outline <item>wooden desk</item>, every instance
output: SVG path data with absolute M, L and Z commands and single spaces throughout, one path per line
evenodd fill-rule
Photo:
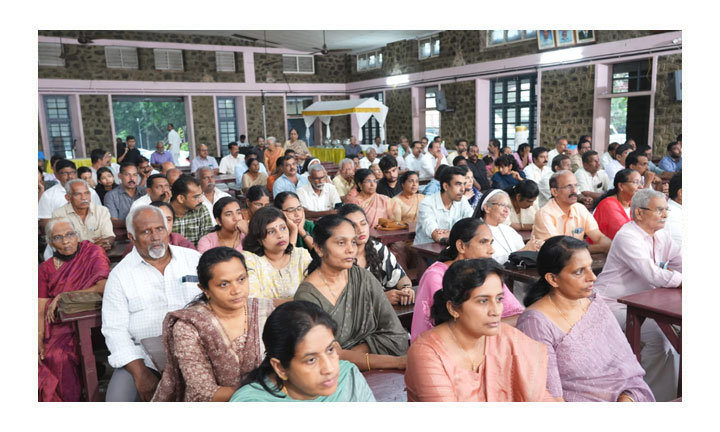
M 128 239 L 123 241 L 116 241 L 111 249 L 107 251 L 107 255 L 111 263 L 115 263 L 121 261 L 124 255 L 124 252 L 127 246 L 130 242 Z
M 235 183 L 235 176 L 233 175 L 221 174 L 219 175 L 214 177 L 214 181 L 216 184 L 219 183 L 226 183 L 224 184 L 231 183 Z
M 98 385 L 98 378 L 94 354 L 92 345 L 91 332 L 92 328 L 101 326 L 101 310 L 95 310 L 93 311 L 83 312 L 72 314 L 65 314 L 59 310 L 60 323 L 73 323 L 75 337 L 78 344 L 81 367 L 82 378 L 85 395 L 87 401 L 96 402 L 100 401 Z
M 373 226 L 370 231 L 370 236 L 376 238 L 385 245 L 387 245 L 396 242 L 400 242 L 404 241 L 413 240 L 415 236 L 416 222 L 410 222 L 407 229 L 388 231 L 377 230 Z
M 363 372 L 363 374 L 374 395 L 377 402 L 407 402 L 407 394 L 404 379 L 404 371 L 400 370 L 380 369 Z
M 508 288 L 513 292 L 513 285 L 515 281 L 534 284 L 539 278 L 537 268 L 527 269 L 508 269 L 504 269 L 505 281 Z M 596 275 L 600 273 L 604 266 L 607 256 L 602 253 L 594 253 L 590 255 L 593 259 L 592 264 L 592 270 Z
M 392 306 L 397 315 L 401 323 L 406 330 L 410 331 L 413 315 L 415 303 L 407 305 L 402 305 L 398 304 Z M 417 296 L 417 286 L 413 286 L 412 288 L 415 292 Z
M 422 244 L 418 245 L 412 245 L 411 249 L 420 256 L 426 258 L 433 260 L 437 260 L 440 253 L 446 247 L 438 243 L 433 242 L 433 243 Z
M 653 319 L 678 353 L 682 356 L 682 346 L 681 335 L 675 332 L 671 325 L 682 326 L 682 289 L 672 288 L 657 288 L 626 296 L 616 301 L 627 305 L 626 324 L 626 336 L 639 363 L 641 359 L 641 326 L 646 318 Z M 678 397 L 682 396 L 681 385 L 682 357 L 680 363 L 680 373 L 678 379 Z

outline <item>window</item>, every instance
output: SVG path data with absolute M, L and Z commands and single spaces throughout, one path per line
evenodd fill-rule
M 65 66 L 65 61 L 62 57 L 63 50 L 61 43 L 44 43 L 40 42 L 38 45 L 38 66 Z
M 236 72 L 235 56 L 234 52 L 216 52 L 216 67 L 218 72 Z
M 366 124 L 362 126 L 362 140 L 361 144 L 373 144 L 376 137 L 380 136 L 380 124 L 373 115 Z M 361 94 L 359 98 L 373 98 L 382 103 L 383 103 L 383 95 L 382 91 L 377 93 Z
M 138 69 L 138 61 L 137 48 L 131 47 L 120 47 L 106 46 L 105 49 L 106 65 L 108 68 L 129 69 Z
M 376 50 L 366 53 L 357 55 L 357 71 L 359 72 L 369 70 L 378 69 L 382 69 L 382 53 L 380 50 Z
M 430 37 L 418 40 L 418 56 L 420 60 L 438 56 L 440 52 L 440 42 L 439 33 Z
M 651 89 L 652 63 L 652 59 L 648 58 L 647 60 L 642 60 L 624 63 L 614 64 L 612 67 L 612 93 L 622 93 L 642 91 L 648 91 Z
M 313 101 L 312 97 L 286 97 L 286 110 L 288 116 L 301 116 L 303 110 L 311 105 Z
M 534 142 L 537 128 L 536 109 L 536 96 L 535 92 L 536 80 L 536 75 L 496 79 L 491 81 L 491 130 L 494 138 L 500 139 L 502 143 L 516 150 L 519 145 L 525 142 L 534 147 Z M 525 126 L 528 138 L 524 138 L 525 133 L 516 137 L 516 126 Z
M 236 105 L 234 97 L 217 97 L 217 112 L 219 131 L 221 155 L 226 155 L 229 151 L 226 146 L 231 142 L 235 141 L 237 136 L 237 126 Z
M 536 40 L 537 30 L 489 30 L 487 33 L 488 36 L 487 41 L 487 46 L 494 46 L 517 42 L 531 40 Z
M 74 142 L 72 130 L 70 109 L 68 96 L 44 96 L 44 100 L 48 137 L 50 144 L 50 149 L 52 154 L 60 154 L 69 159 L 74 158 Z
M 283 55 L 283 73 L 290 74 L 314 74 L 314 56 L 310 55 Z
M 156 70 L 172 70 L 183 71 L 183 65 L 182 50 L 154 49 L 155 67 Z
M 440 113 L 436 108 L 436 95 L 439 90 L 437 86 L 425 87 L 425 136 L 431 142 L 435 137 L 440 135 Z

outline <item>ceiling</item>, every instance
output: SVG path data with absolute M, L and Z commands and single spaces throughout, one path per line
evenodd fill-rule
M 297 31 L 275 30 L 176 30 L 167 30 L 162 32 L 201 35 L 209 36 L 244 37 L 257 41 L 258 46 L 264 46 L 263 40 L 267 39 L 269 48 L 276 48 L 280 47 L 307 52 L 319 51 L 323 44 L 323 30 L 301 30 Z M 383 47 L 388 44 L 397 41 L 422 37 L 439 32 L 440 30 L 326 30 L 325 34 L 325 41 L 328 50 L 335 50 L 339 49 L 348 50 L 348 55 Z

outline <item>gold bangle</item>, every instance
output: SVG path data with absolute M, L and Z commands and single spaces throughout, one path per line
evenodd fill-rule
M 631 396 L 626 393 L 622 393 L 620 397 L 624 397 L 623 396 L 627 398 L 632 402 L 636 402 L 635 401 Z
M 369 353 L 366 353 L 366 359 L 367 367 L 367 371 L 370 371 L 371 369 L 369 358 Z

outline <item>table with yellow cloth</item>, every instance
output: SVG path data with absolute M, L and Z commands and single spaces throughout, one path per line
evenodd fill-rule
M 332 162 L 338 164 L 345 156 L 345 149 L 325 148 L 313 147 L 309 147 L 309 150 L 312 156 L 317 158 L 324 162 Z
M 71 161 L 75 163 L 77 169 L 84 166 L 91 167 L 92 163 L 90 158 L 84 158 L 82 159 L 71 159 Z M 46 161 L 46 170 L 45 172 L 49 173 L 53 173 L 52 167 L 50 165 L 49 161 Z M 116 158 L 112 158 L 112 160 L 111 161 L 116 163 Z

